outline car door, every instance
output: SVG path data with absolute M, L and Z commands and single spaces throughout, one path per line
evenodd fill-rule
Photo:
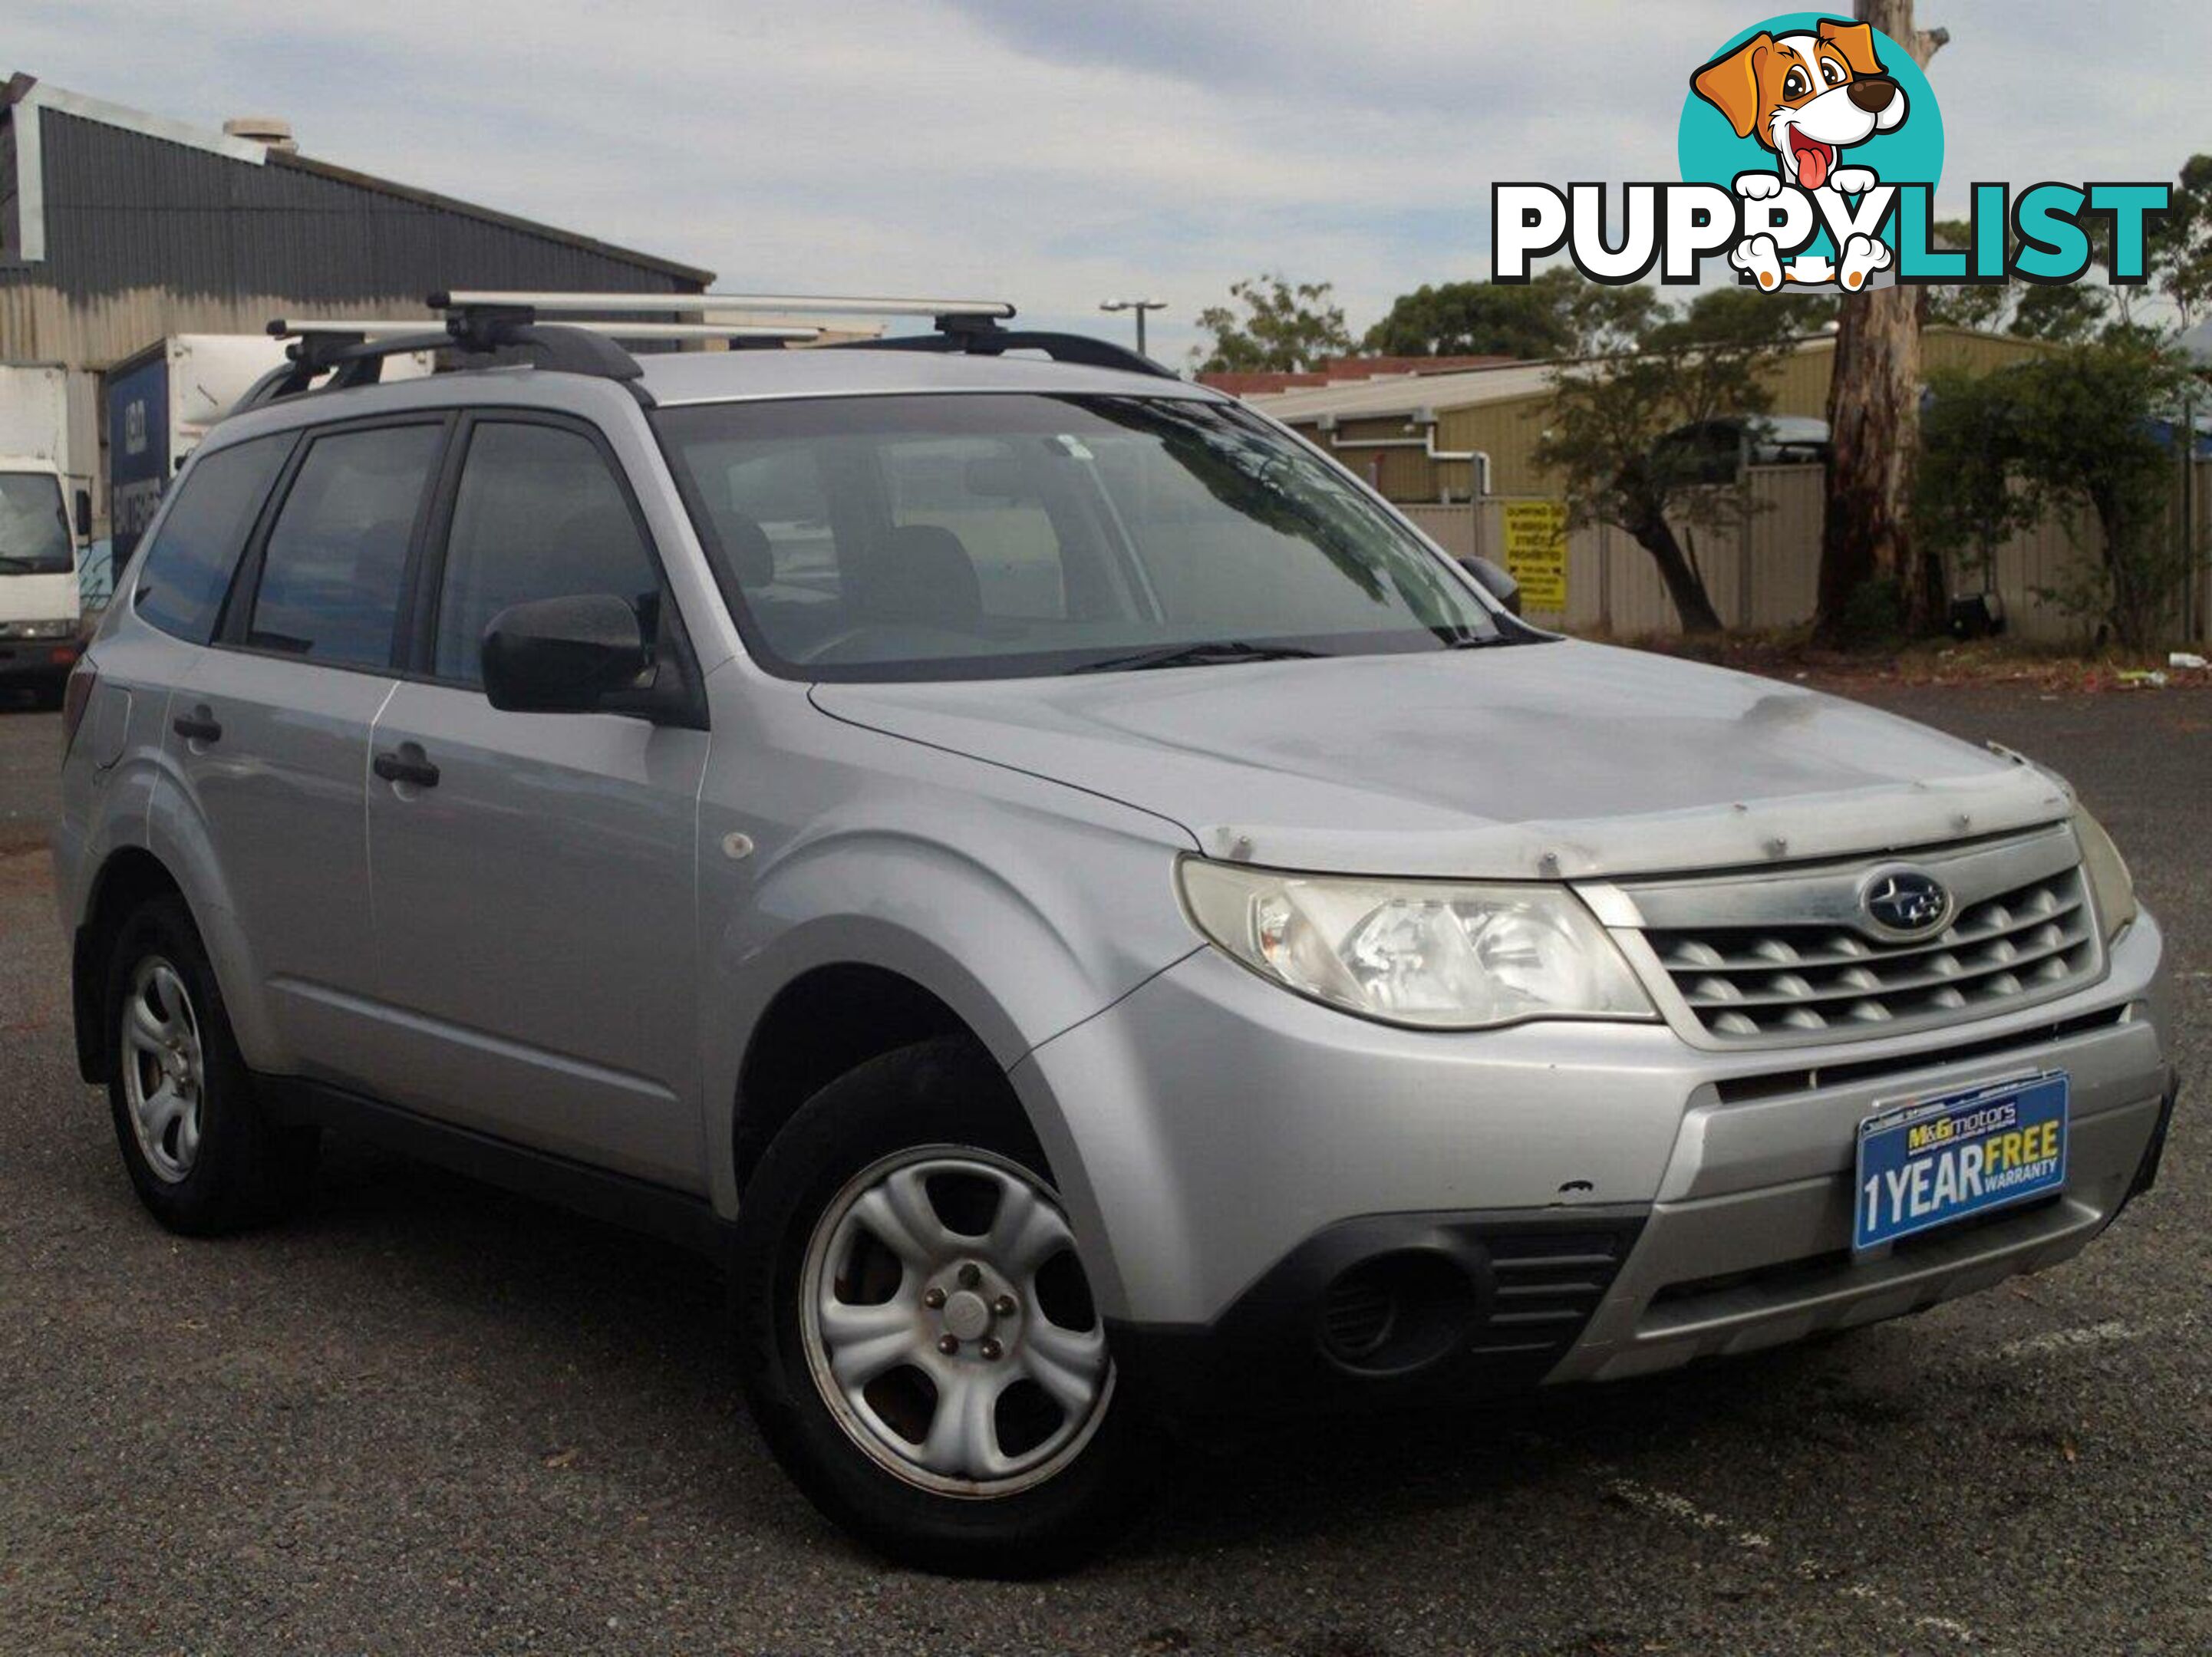
M 370 728 L 397 682 L 392 665 L 410 559 L 422 531 L 447 422 L 439 417 L 321 428 L 298 441 L 239 570 L 217 628 L 171 695 L 166 749 L 210 846 L 224 904 L 236 915 L 279 1051 L 264 1059 L 287 1070 L 345 1083 L 361 1080 L 363 1038 L 373 1035 L 374 956 L 363 818 Z
M 683 630 L 641 515 L 605 440 L 586 423 L 521 412 L 478 412 L 463 424 L 420 580 L 414 676 L 398 687 L 376 722 L 368 816 L 380 993 L 387 1022 L 378 1089 L 392 1101 L 495 1136 L 693 1191 L 705 1188 L 696 1087 L 695 839 L 708 732 L 623 714 L 520 713 L 493 708 L 482 689 L 480 645 L 486 625 L 508 604 L 548 598 L 613 592 L 638 607 L 662 673 L 688 671 Z

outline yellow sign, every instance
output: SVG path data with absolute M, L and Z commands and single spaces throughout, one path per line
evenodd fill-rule
M 1563 614 L 1567 607 L 1567 567 L 1566 507 L 1559 502 L 1538 500 L 1509 501 L 1503 504 L 1504 563 L 1509 574 L 1518 582 L 1523 609 Z

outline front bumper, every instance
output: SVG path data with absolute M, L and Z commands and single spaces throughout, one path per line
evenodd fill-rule
M 1411 1369 L 1450 1386 L 1612 1377 L 1644 1372 L 1912 1310 L 2068 1257 L 2111 1221 L 2154 1162 L 2172 1082 L 2155 1007 L 2162 939 L 2148 914 L 2116 940 L 2103 978 L 2071 996 L 2014 1014 L 1889 1041 L 1735 1053 L 1696 1050 L 1662 1025 L 1533 1025 L 1471 1035 L 1402 1030 L 1358 1020 L 1290 996 L 1209 950 L 1190 956 L 1092 1020 L 1040 1047 L 1012 1071 L 1042 1132 L 1132 1381 L 1164 1393 L 1202 1390 L 1216 1367 L 1255 1350 L 1296 1355 L 1294 1393 L 1361 1397 L 1425 1390 Z M 2045 1068 L 2072 1077 L 2069 1184 L 2057 1200 L 2006 1211 L 1857 1259 L 1849 1253 L 1856 1125 L 1881 1103 Z M 1407 1252 L 1455 1258 L 1478 1313 L 1448 1358 L 1362 1375 L 1316 1347 L 1329 1290 L 1349 1262 Z M 1492 1363 L 1479 1350 L 1498 1302 L 1498 1249 L 1545 1231 L 1610 1238 L 1611 1261 L 1591 1260 L 1577 1317 L 1550 1321 L 1550 1344 Z
M 0 683 L 55 681 L 67 677 L 82 652 L 82 641 L 75 638 L 28 640 L 0 638 Z

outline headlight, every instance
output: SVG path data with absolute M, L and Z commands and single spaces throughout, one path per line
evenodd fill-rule
M 2103 827 L 2077 801 L 2071 821 L 2081 853 L 2082 861 L 2107 943 L 2136 917 L 2137 908 L 2130 872 L 2118 849 Z
M 0 624 L 0 637 L 12 637 L 28 640 L 67 638 L 74 635 L 76 630 L 76 622 L 63 619 L 49 621 L 28 621 Z
M 1638 1018 L 1655 1017 L 1650 1002 L 1612 940 L 1577 897 L 1562 887 L 1309 877 L 1187 859 L 1179 867 L 1182 893 L 1192 920 L 1212 942 L 1256 972 L 1311 998 L 1381 1020 L 1424 1028 L 1473 1029 L 1541 1017 Z

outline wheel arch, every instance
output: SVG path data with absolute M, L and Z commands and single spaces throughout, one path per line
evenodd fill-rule
M 126 845 L 115 849 L 101 865 L 92 881 L 72 944 L 72 1006 L 78 1070 L 84 1082 L 105 1086 L 113 1073 L 113 1044 L 105 1008 L 106 966 L 115 937 L 126 918 L 150 898 L 173 895 L 191 907 L 180 883 L 160 858 L 143 846 Z
M 850 960 L 823 963 L 805 970 L 775 992 L 754 1024 L 739 1066 L 731 1144 L 732 1173 L 741 1192 L 769 1144 L 804 1103 L 830 1082 L 885 1053 L 937 1037 L 963 1036 L 988 1055 L 990 1046 L 951 1004 L 912 976 L 870 962 Z

